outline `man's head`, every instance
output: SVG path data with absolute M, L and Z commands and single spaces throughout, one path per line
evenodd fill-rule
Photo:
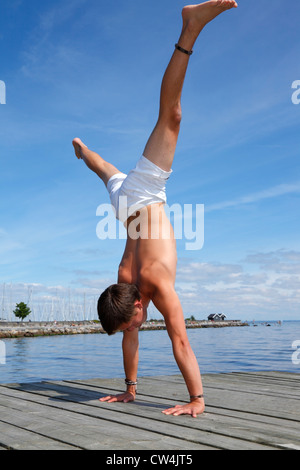
M 136 309 L 142 310 L 141 298 L 140 293 L 136 285 L 125 283 L 120 283 L 109 286 L 100 296 L 98 302 L 98 315 L 103 328 L 109 336 L 120 330 L 122 326 L 129 324 L 136 313 Z

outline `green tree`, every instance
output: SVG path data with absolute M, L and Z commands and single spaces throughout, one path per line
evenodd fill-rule
M 185 321 L 196 321 L 196 319 L 192 314 L 191 317 L 187 318 L 185 318 Z
M 29 308 L 26 303 L 20 302 L 22 303 L 16 304 L 16 308 L 13 312 L 17 318 L 21 318 L 22 322 L 31 312 Z

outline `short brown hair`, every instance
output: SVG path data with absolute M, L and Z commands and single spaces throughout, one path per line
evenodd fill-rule
M 136 300 L 140 300 L 141 298 L 139 290 L 135 284 L 123 283 L 119 283 L 110 286 L 103 292 L 99 298 L 97 307 L 98 311 L 98 315 L 103 328 L 109 336 L 110 335 L 114 334 L 123 323 L 128 323 L 131 319 L 134 313 L 134 304 Z

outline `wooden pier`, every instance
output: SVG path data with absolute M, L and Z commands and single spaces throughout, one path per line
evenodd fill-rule
M 180 451 L 184 452 L 198 450 L 300 450 L 300 374 L 280 372 L 252 372 L 244 373 L 208 374 L 203 376 L 206 405 L 206 413 L 196 418 L 188 416 L 165 416 L 161 410 L 187 401 L 187 392 L 181 375 L 139 378 L 137 401 L 130 403 L 102 403 L 97 399 L 111 392 L 118 393 L 124 389 L 124 379 L 100 379 L 0 385 L 0 449 L 31 450 L 79 450 L 132 451 L 145 450 Z

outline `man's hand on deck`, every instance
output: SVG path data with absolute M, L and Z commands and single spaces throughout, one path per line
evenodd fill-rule
M 109 395 L 99 399 L 100 400 L 98 401 L 111 403 L 116 402 L 123 402 L 125 403 L 136 400 L 135 399 L 135 395 L 133 393 L 129 392 L 125 392 L 120 394 L 114 395 Z
M 199 401 L 193 401 L 185 405 L 177 405 L 174 407 L 162 411 L 163 414 L 169 415 L 180 416 L 178 415 L 186 414 L 190 415 L 196 419 L 197 415 L 203 413 L 205 408 L 203 400 Z

